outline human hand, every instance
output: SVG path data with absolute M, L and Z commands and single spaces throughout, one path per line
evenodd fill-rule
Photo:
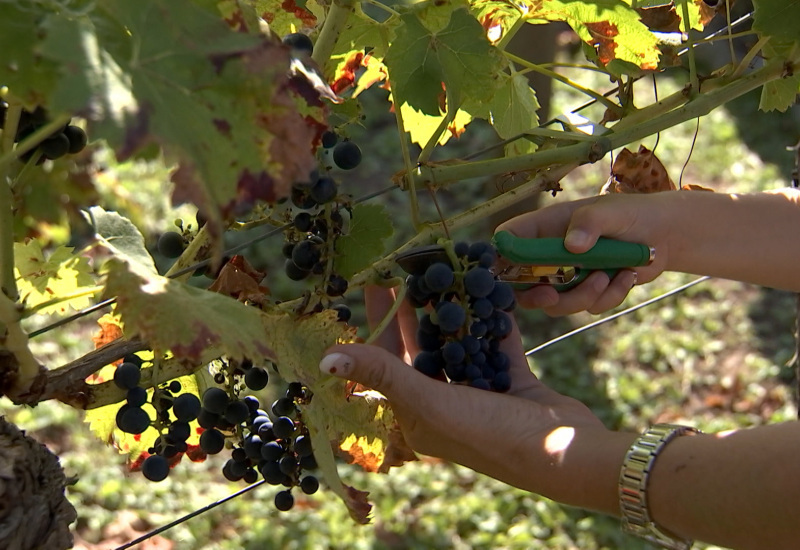
M 550 316 L 564 315 L 586 310 L 594 314 L 619 306 L 635 284 L 651 281 L 664 271 L 670 247 L 670 218 L 666 204 L 678 193 L 660 193 L 644 195 L 613 194 L 557 204 L 518 216 L 501 224 L 495 231 L 505 230 L 520 237 L 532 238 L 547 237 L 565 237 L 565 248 L 574 253 L 582 253 L 590 250 L 600 236 L 640 243 L 656 248 L 655 260 L 649 265 L 620 271 L 611 281 L 604 271 L 593 272 L 581 285 L 560 294 L 552 286 L 540 286 L 518 293 L 518 303 L 527 308 L 541 308 Z
M 502 341 L 501 350 L 510 357 L 512 386 L 507 393 L 502 394 L 444 382 L 423 375 L 408 364 L 418 351 L 414 338 L 417 321 L 416 312 L 407 302 L 400 307 L 396 318 L 374 345 L 354 344 L 337 345 L 328 349 L 320 367 L 323 372 L 356 381 L 385 395 L 390 403 L 407 443 L 418 452 L 458 463 L 510 484 L 572 504 L 596 507 L 583 501 L 585 489 L 578 480 L 588 461 L 592 463 L 608 432 L 594 414 L 582 403 L 557 393 L 541 383 L 529 369 L 516 322 L 510 335 Z M 394 299 L 391 291 L 373 287 L 366 290 L 368 318 L 377 323 Z M 612 465 L 618 473 L 619 462 Z

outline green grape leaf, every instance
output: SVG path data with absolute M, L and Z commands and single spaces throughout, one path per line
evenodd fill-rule
M 598 61 L 604 66 L 614 60 L 628 62 L 641 69 L 650 70 L 657 70 L 659 58 L 658 39 L 640 20 L 640 16 L 633 8 L 617 0 L 589 0 L 581 2 L 566 0 L 546 0 L 532 4 L 533 11 L 527 15 L 532 19 L 544 19 L 550 21 L 565 21 L 573 28 L 583 41 L 596 50 Z
M 487 37 L 492 44 L 497 43 L 513 26 L 523 15 L 523 13 L 518 5 L 514 3 L 502 0 L 472 0 L 470 3 L 470 10 L 485 30 Z M 520 6 L 525 5 L 521 1 Z
M 334 266 L 336 272 L 343 277 L 349 278 L 359 271 L 366 268 L 379 256 L 383 253 L 386 239 L 390 237 L 394 231 L 389 214 L 384 205 L 372 204 L 359 204 L 352 208 L 351 220 L 348 233 L 336 240 L 336 256 Z
M 753 0 L 754 13 L 753 18 L 753 29 L 763 36 L 771 37 L 773 41 L 783 41 L 797 43 L 800 39 L 800 0 Z
M 90 305 L 90 299 L 97 291 L 87 258 L 73 254 L 73 249 L 69 247 L 58 247 L 46 260 L 38 241 L 32 240 L 26 244 L 14 242 L 15 275 L 21 301 L 25 304 L 26 309 L 36 308 L 39 313 L 57 313 L 64 314 L 71 308 L 78 310 Z
M 23 10 L 20 2 L 0 2 L 0 34 L 3 44 L 3 59 L 0 65 L 0 82 L 11 90 L 15 96 L 29 106 L 37 105 L 52 93 L 56 85 L 59 68 L 57 62 L 42 57 L 34 46 L 37 35 L 41 32 L 43 25 L 43 16 L 47 13 L 44 9 L 27 2 Z
M 778 110 L 784 112 L 796 103 L 798 94 L 800 94 L 800 74 L 795 73 L 791 74 L 787 73 L 782 78 L 768 82 L 763 87 L 759 105 L 759 109 L 765 111 Z M 782 41 L 772 39 L 764 47 L 763 52 L 766 59 L 786 59 L 798 45 L 788 41 Z
M 267 313 L 226 296 L 190 286 L 145 270 L 137 265 L 111 260 L 108 272 L 104 298 L 117 297 L 116 310 L 123 324 L 126 338 L 138 337 L 160 352 L 170 351 L 177 358 L 195 362 L 203 362 L 221 355 L 240 360 L 246 357 L 254 360 L 275 358 L 266 337 L 283 319 L 282 315 Z
M 496 75 L 502 70 L 503 64 L 500 54 L 489 42 L 482 26 L 467 9 L 461 8 L 451 12 L 448 24 L 440 30 L 432 31 L 420 17 L 428 12 L 410 13 L 401 17 L 402 24 L 397 30 L 397 37 L 390 47 L 384 60 L 392 80 L 394 100 L 401 105 L 405 103 L 427 115 L 438 116 L 442 110 L 442 96 L 446 92 L 449 105 L 456 107 L 468 99 L 478 101 L 490 99 L 496 87 Z M 437 23 L 442 14 L 437 11 L 429 17 Z
M 400 108 L 406 131 L 412 141 L 424 147 L 432 137 L 444 118 L 445 114 L 428 115 L 412 107 L 408 103 L 404 103 Z M 467 125 L 473 120 L 473 116 L 488 118 L 488 110 L 479 108 L 481 115 L 474 115 L 466 109 L 460 109 L 453 120 L 439 138 L 438 145 L 444 145 L 453 137 L 458 138 L 465 130 Z
M 535 93 L 524 75 L 516 74 L 512 76 L 504 76 L 499 87 L 488 106 L 490 114 L 489 119 L 499 136 L 503 139 L 509 139 L 536 127 L 538 123 L 537 111 L 539 106 Z M 536 148 L 535 143 L 522 138 L 506 145 L 506 156 L 522 155 L 533 152 Z
M 87 220 L 94 228 L 96 238 L 117 257 L 136 264 L 153 273 L 157 272 L 153 259 L 145 247 L 144 238 L 137 228 L 128 219 L 113 211 L 106 211 L 98 205 L 90 208 L 85 212 Z

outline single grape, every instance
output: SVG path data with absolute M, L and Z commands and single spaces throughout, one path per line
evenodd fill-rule
M 491 355 L 488 359 L 488 363 L 498 372 L 510 370 L 510 359 L 507 354 L 497 351 Z
M 273 426 L 273 431 L 277 438 L 282 439 L 289 439 L 294 431 L 295 426 L 293 421 L 289 418 L 285 416 L 280 416 L 274 421 Z
M 143 432 L 150 426 L 151 420 L 148 414 L 142 408 L 129 406 L 121 416 L 117 418 L 117 423 L 120 430 L 127 433 L 134 434 L 140 434 Z
M 415 333 L 415 340 L 419 348 L 424 351 L 433 352 L 441 348 L 443 339 L 439 334 L 433 334 L 419 330 Z
M 211 413 L 220 415 L 224 414 L 228 405 L 230 400 L 228 395 L 222 388 L 210 387 L 203 393 L 202 402 L 203 407 Z
M 256 391 L 261 390 L 267 386 L 269 379 L 269 375 L 266 369 L 259 367 L 253 367 L 246 371 L 244 378 L 245 385 L 251 390 Z
M 493 380 L 492 385 L 495 391 L 503 393 L 508 391 L 511 386 L 511 379 L 510 374 L 507 370 L 502 372 L 497 372 Z
M 461 343 L 457 341 L 449 341 L 442 348 L 442 356 L 446 363 L 451 364 L 458 364 L 464 361 L 466 354 L 465 349 Z
M 296 474 L 298 467 L 298 462 L 296 458 L 290 454 L 286 454 L 279 459 L 278 463 L 282 473 L 288 476 L 292 477 Z
M 303 477 L 300 482 L 300 487 L 304 494 L 310 495 L 316 493 L 319 488 L 319 483 L 318 479 L 314 476 L 308 476 Z
M 294 498 L 289 490 L 279 491 L 275 496 L 275 507 L 280 511 L 288 511 L 293 507 L 294 503 Z
M 182 235 L 173 231 L 169 231 L 162 234 L 158 239 L 157 248 L 160 254 L 167 258 L 177 258 L 183 253 L 185 246 L 185 242 Z
M 322 147 L 326 149 L 330 149 L 336 145 L 338 141 L 338 136 L 335 132 L 331 131 L 327 131 L 323 133 L 321 139 Z
M 140 407 L 146 403 L 147 399 L 147 391 L 143 388 L 136 386 L 128 390 L 126 397 L 126 402 L 130 405 L 134 407 Z
M 271 441 L 262 445 L 260 452 L 262 458 L 269 461 L 278 461 L 285 453 L 283 446 L 279 443 L 275 441 Z
M 513 289 L 509 283 L 496 281 L 492 292 L 487 297 L 495 308 L 506 311 L 511 310 L 515 304 L 515 298 Z
M 480 319 L 487 319 L 493 315 L 495 309 L 491 301 L 486 298 L 480 298 L 471 303 L 471 309 L 475 316 Z
M 436 315 L 438 319 L 438 325 L 443 333 L 456 333 L 466 320 L 466 314 L 463 308 L 458 304 L 451 302 L 440 302 L 437 306 L 436 311 Z
M 461 382 L 467 380 L 466 373 L 466 365 L 463 363 L 456 364 L 447 364 L 444 369 L 448 379 L 454 382 Z
M 260 467 L 260 471 L 265 480 L 272 485 L 279 485 L 288 477 L 281 472 L 277 461 L 265 461 Z
M 283 397 L 276 400 L 272 405 L 272 412 L 277 416 L 290 416 L 295 414 L 296 410 L 294 400 L 290 398 Z
M 248 468 L 245 472 L 243 479 L 246 483 L 250 484 L 255 483 L 258 479 L 258 472 L 253 468 Z
M 496 311 L 493 315 L 494 325 L 493 329 L 489 330 L 491 335 L 498 339 L 502 339 L 508 336 L 512 329 L 512 325 L 511 318 L 505 313 L 501 311 Z
M 123 363 L 132 363 L 139 367 L 142 367 L 144 360 L 135 353 L 126 354 L 123 358 Z
M 292 259 L 287 259 L 284 266 L 285 272 L 288 278 L 295 281 L 299 281 L 305 279 L 310 275 L 311 271 L 299 268 Z
M 242 398 L 242 399 L 248 407 L 252 417 L 256 416 L 258 415 L 258 411 L 260 407 L 260 402 L 256 396 L 249 395 Z
M 238 447 L 233 449 L 231 455 L 231 459 L 238 463 L 243 463 L 248 460 L 248 456 L 246 450 L 242 447 Z
M 348 306 L 344 304 L 336 304 L 331 307 L 331 309 L 337 312 L 337 320 L 342 322 L 346 322 L 350 320 L 352 313 Z
M 249 435 L 244 441 L 244 449 L 246 453 L 247 457 L 253 460 L 258 460 L 262 458 L 261 450 L 263 445 L 263 441 L 261 439 L 258 435 Z
M 450 266 L 442 262 L 438 262 L 429 266 L 426 270 L 424 276 L 424 280 L 425 284 L 432 292 L 439 293 L 446 291 L 454 282 L 455 278 L 453 270 Z
M 461 339 L 461 343 L 466 353 L 471 355 L 480 351 L 480 342 L 476 336 L 470 335 L 466 335 Z
M 196 419 L 200 412 L 201 407 L 201 403 L 198 397 L 191 393 L 183 393 L 175 398 L 173 402 L 173 412 L 178 420 L 188 422 Z
M 495 283 L 493 274 L 488 269 L 481 267 L 477 267 L 469 270 L 464 277 L 464 288 L 469 295 L 474 298 L 483 298 L 489 295 L 494 288 Z
M 223 466 L 222 471 L 224 477 L 228 480 L 234 482 L 241 480 L 243 478 L 247 468 L 243 463 L 237 462 L 230 458 Z
M 43 155 L 49 159 L 55 160 L 64 156 L 67 154 L 70 148 L 70 142 L 66 135 L 59 133 L 50 137 L 42 142 L 39 147 Z
M 494 248 L 490 243 L 482 241 L 472 243 L 469 247 L 467 256 L 469 261 L 477 262 L 484 253 L 495 253 Z
M 299 231 L 306 232 L 310 230 L 312 226 L 313 222 L 311 214 L 307 212 L 300 212 L 294 217 L 293 222 L 294 227 Z
M 308 55 L 311 55 L 313 51 L 313 43 L 309 37 L 302 33 L 291 33 L 286 35 L 282 39 L 282 43 L 292 48 L 293 49 Z
M 273 429 L 273 423 L 271 421 L 263 423 L 259 426 L 258 430 L 258 434 L 264 442 L 269 442 L 275 440 L 275 435 Z
M 361 151 L 357 144 L 351 141 L 344 141 L 339 143 L 334 147 L 333 154 L 333 159 L 336 166 L 343 170 L 349 170 L 355 168 L 360 164 L 362 157 Z
M 294 381 L 296 382 L 290 382 L 288 385 L 285 393 L 286 397 L 293 398 L 291 399 L 304 397 L 304 393 L 303 383 Z
M 74 154 L 78 153 L 84 149 L 88 142 L 88 138 L 84 130 L 78 126 L 68 125 L 63 132 L 69 142 L 68 154 Z
M 117 387 L 124 390 L 129 390 L 139 385 L 141 377 L 141 369 L 137 364 L 122 362 L 117 368 L 114 373 L 114 382 Z
M 473 363 L 465 366 L 465 378 L 470 381 L 481 377 L 482 375 L 482 371 L 481 367 Z
M 335 181 L 329 177 L 325 176 L 318 179 L 311 188 L 310 195 L 317 204 L 326 204 L 336 198 L 338 191 L 338 187 Z
M 308 456 L 300 457 L 299 465 L 301 469 L 305 471 L 310 470 L 314 470 L 318 468 L 318 464 L 313 454 Z
M 475 365 L 479 366 L 479 367 L 486 363 L 487 360 L 484 352 L 478 352 L 470 355 L 470 362 Z
M 317 243 L 310 239 L 308 239 L 298 243 L 295 247 L 292 253 L 292 260 L 297 267 L 303 270 L 311 270 L 320 259 L 320 251 Z
M 224 416 L 226 420 L 235 425 L 237 425 L 245 421 L 249 415 L 249 409 L 243 401 L 238 400 L 230 402 L 225 410 Z
M 477 378 L 470 381 L 469 385 L 472 387 L 483 390 L 491 390 L 491 385 L 486 379 L 482 378 Z
M 302 209 L 309 209 L 315 207 L 317 203 L 310 195 L 310 186 L 294 184 L 291 190 L 291 200 L 294 205 Z
M 282 247 L 282 255 L 287 259 L 291 259 L 293 250 L 295 245 L 295 243 L 291 242 L 285 242 Z
M 168 386 L 169 391 L 173 393 L 174 394 L 178 393 L 181 391 L 182 387 L 181 383 L 177 380 L 172 380 Z
M 146 479 L 155 482 L 160 482 L 167 478 L 169 473 L 169 465 L 167 460 L 165 457 L 158 455 L 151 455 L 144 460 L 141 467 L 142 473 Z
M 326 290 L 326 294 L 331 297 L 342 296 L 346 291 L 348 287 L 348 280 L 336 274 L 332 274 L 330 278 L 327 285 Z
M 213 455 L 213 454 L 217 454 L 223 450 L 225 442 L 225 437 L 219 430 L 213 429 L 207 429 L 200 434 L 199 443 L 201 448 L 205 453 Z
M 455 242 L 454 249 L 455 255 L 461 258 L 467 256 L 469 251 L 469 244 L 463 241 Z
M 293 449 L 298 456 L 308 456 L 313 453 L 311 439 L 308 435 L 299 435 L 295 440 L 293 445 Z
M 442 360 L 436 353 L 428 351 L 423 351 L 418 353 L 414 360 L 413 365 L 415 369 L 429 377 L 436 377 L 440 375 L 444 366 Z

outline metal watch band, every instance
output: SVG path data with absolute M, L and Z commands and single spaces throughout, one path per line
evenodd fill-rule
M 681 435 L 702 433 L 695 428 L 673 424 L 656 424 L 634 441 L 626 455 L 621 469 L 619 483 L 619 494 L 623 532 L 637 536 L 667 550 L 690 550 L 693 540 L 682 539 L 664 532 L 655 524 L 650 516 L 647 501 L 647 493 L 649 476 L 657 457 L 669 441 Z

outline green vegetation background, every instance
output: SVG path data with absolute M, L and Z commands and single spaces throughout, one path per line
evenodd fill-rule
M 554 388 L 587 402 L 609 427 L 637 431 L 659 421 L 686 422 L 708 431 L 747 427 L 796 418 L 792 369 L 786 365 L 794 353 L 795 296 L 724 280 L 710 280 L 679 295 L 555 345 L 531 357 L 531 369 Z M 648 545 L 621 534 L 616 519 L 560 505 L 451 464 L 427 458 L 381 476 L 364 474 L 342 464 L 342 478 L 369 492 L 375 505 L 372 524 L 360 527 L 350 521 L 342 504 L 323 490 L 311 497 L 300 497 L 291 513 L 276 512 L 272 502 L 275 489 L 265 486 L 172 529 L 140 546 L 147 549 L 431 549 L 644 549 Z M 242 488 L 221 478 L 221 456 L 197 465 L 184 460 L 165 482 L 154 484 L 126 471 L 118 454 L 93 438 L 78 412 L 58 403 L 44 403 L 33 409 L 12 408 L 7 400 L 0 400 L 0 411 L 59 454 L 67 474 L 79 478 L 67 494 L 78 511 L 75 548 L 109 549 Z M 694 151 L 681 180 L 724 191 L 747 192 L 788 186 L 791 155 L 781 150 L 798 136 L 774 130 L 779 119 L 752 115 L 747 131 L 771 135 L 774 141 L 769 162 L 750 150 L 733 117 L 722 109 L 701 121 Z M 175 218 L 194 223 L 193 211 L 185 207 L 173 211 L 166 202 L 166 175 L 157 165 L 116 163 L 109 157 L 102 192 L 108 208 L 128 213 L 154 245 L 158 234 L 170 229 Z M 381 187 L 400 166 L 395 126 L 378 91 L 367 102 L 365 128 L 352 134 L 365 153 L 365 164 L 342 180 L 342 191 L 356 196 Z M 35 341 L 37 355 L 55 367 L 88 351 L 96 325 L 89 319 Z M 536 310 L 518 312 L 527 349 L 598 318 L 587 314 L 552 320 Z M 691 122 L 661 134 L 656 151 L 676 183 L 691 146 L 696 124 Z M 556 197 L 542 196 L 541 205 L 596 193 L 609 175 L 609 158 L 579 170 L 562 183 L 565 190 Z M 284 278 L 279 267 L 280 239 L 274 239 L 246 254 L 259 267 L 269 270 L 269 281 L 278 296 L 298 291 Z M 669 273 L 653 283 L 635 288 L 623 307 L 634 305 L 694 279 L 690 276 Z M 489 185 L 479 181 L 459 183 L 441 195 L 445 211 L 467 203 Z M 450 153 L 479 150 L 493 139 L 487 129 L 476 125 Z M 556 85 L 552 108 L 555 113 L 571 110 L 585 99 Z M 380 199 L 393 208 L 395 223 L 406 218 L 402 194 L 395 192 Z M 490 225 L 455 237 L 473 239 L 489 237 Z M 659 93 L 665 95 L 679 84 L 660 78 Z M 639 98 L 653 93 L 651 82 L 637 87 Z M 422 196 L 430 220 L 436 215 L 432 204 Z M 596 121 L 602 114 L 590 109 L 585 114 Z M 357 296 L 349 300 L 360 319 Z M 398 241 L 411 230 L 400 226 Z M 607 83 L 589 82 L 601 90 Z M 644 144 L 654 147 L 655 137 Z

